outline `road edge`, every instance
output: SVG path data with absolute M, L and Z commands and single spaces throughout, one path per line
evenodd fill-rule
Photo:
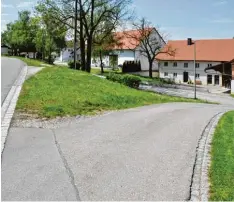
M 11 122 L 15 109 L 18 98 L 21 91 L 22 86 L 26 78 L 28 68 L 26 64 L 21 70 L 18 77 L 17 78 L 10 90 L 8 94 L 2 105 L 1 112 L 1 154 L 2 154 L 4 149 L 6 140 L 7 138 L 8 132 Z
M 196 151 L 196 155 L 191 184 L 190 191 L 190 197 L 189 201 L 208 201 L 209 197 L 209 167 L 211 162 L 211 158 L 210 154 L 211 148 L 212 139 L 217 125 L 220 119 L 224 114 L 226 111 L 218 113 L 214 116 L 206 126 L 199 140 L 198 145 Z

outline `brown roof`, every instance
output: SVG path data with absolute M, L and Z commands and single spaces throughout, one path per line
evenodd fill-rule
M 210 39 L 208 40 L 196 40 L 196 59 L 199 61 L 209 61 L 226 62 L 232 60 L 234 57 L 234 39 Z M 189 46 L 187 44 L 187 40 L 180 40 L 176 41 L 169 41 L 162 51 L 164 51 L 169 48 L 175 51 L 174 55 L 170 55 L 165 53 L 161 53 L 156 56 L 157 61 L 158 60 L 176 60 L 187 61 L 194 60 L 194 47 L 193 45 Z
M 117 32 L 115 33 L 115 37 L 118 41 L 119 45 L 112 48 L 113 50 L 124 49 L 128 49 L 132 50 L 136 48 L 139 44 L 140 40 L 140 36 L 145 35 L 145 33 L 141 31 L 143 30 L 127 30 L 129 31 Z M 145 29 L 145 30 L 147 33 L 151 33 L 151 31 L 155 28 L 147 28 L 149 29 Z

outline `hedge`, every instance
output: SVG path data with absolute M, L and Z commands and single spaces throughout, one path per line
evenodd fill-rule
M 141 80 L 139 77 L 132 75 L 124 75 L 113 73 L 109 73 L 109 74 L 106 78 L 109 80 L 123 84 L 132 88 L 138 88 L 140 84 Z
M 69 61 L 68 63 L 68 67 L 71 69 L 75 69 L 75 65 L 74 61 Z M 81 64 L 79 61 L 76 61 L 76 70 L 80 70 Z
M 132 72 L 137 72 L 141 71 L 141 65 L 140 61 L 125 61 L 123 64 L 122 71 L 123 73 Z

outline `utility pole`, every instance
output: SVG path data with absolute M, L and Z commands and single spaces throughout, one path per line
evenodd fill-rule
M 77 8 L 78 0 L 75 0 L 75 14 L 74 19 L 75 21 L 74 26 L 75 24 L 74 31 L 74 67 L 76 70 L 76 55 L 77 41 Z
M 193 45 L 194 45 L 194 99 L 196 99 L 196 42 L 194 41 L 193 43 L 192 38 L 188 38 L 187 41 L 187 45 L 190 45 L 188 46 Z
M 193 45 L 194 43 L 194 99 L 196 99 L 196 44 L 194 41 Z

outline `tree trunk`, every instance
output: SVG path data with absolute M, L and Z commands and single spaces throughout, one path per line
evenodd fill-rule
M 101 74 L 105 73 L 104 72 L 104 70 L 102 58 L 102 51 L 100 49 L 99 54 L 100 60 L 101 70 Z
M 152 72 L 153 62 L 151 61 L 149 61 L 149 77 L 152 78 L 153 77 Z
M 79 21 L 80 23 L 80 43 L 81 59 L 81 70 L 84 71 L 86 70 L 85 52 L 85 47 L 84 32 L 83 17 L 82 2 L 83 1 L 79 0 L 79 4 L 80 12 L 79 11 L 80 17 L 79 15 L 80 19 Z
M 91 69 L 91 62 L 92 48 L 92 36 L 89 36 L 87 43 L 87 58 L 86 67 L 86 71 L 90 73 Z

